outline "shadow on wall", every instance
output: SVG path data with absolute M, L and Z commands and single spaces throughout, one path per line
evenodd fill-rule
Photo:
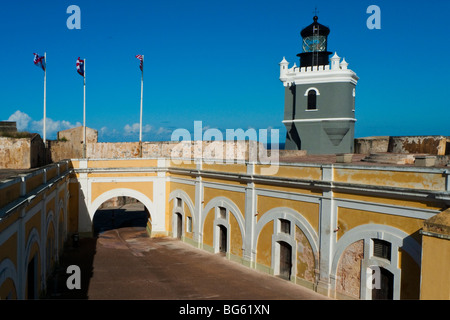
M 89 299 L 88 292 L 90 280 L 93 275 L 93 267 L 94 257 L 96 253 L 97 239 L 92 237 L 88 238 L 82 238 L 77 241 L 70 239 L 60 259 L 60 264 L 56 268 L 54 272 L 47 282 L 47 291 L 45 297 L 42 299 Z M 75 273 L 68 271 L 68 267 L 73 265 L 78 266 L 80 271 L 80 289 L 69 289 L 66 282 L 74 283 L 69 278 Z
M 68 214 L 68 238 L 65 244 L 63 252 L 59 259 L 59 263 L 55 268 L 52 274 L 47 280 L 47 289 L 45 294 L 41 299 L 88 299 L 88 292 L 90 281 L 93 275 L 93 267 L 94 257 L 96 253 L 97 241 L 96 237 L 81 237 L 78 233 L 78 218 Z M 78 266 L 80 271 L 80 289 L 74 289 L 70 290 L 67 286 L 67 281 L 75 272 L 68 272 L 68 266 Z M 80 204 L 73 199 L 78 199 L 78 192 L 81 192 L 77 184 L 78 189 L 75 197 L 71 197 L 69 201 L 69 208 L 78 209 Z M 86 207 L 80 208 L 82 212 L 88 212 Z M 85 206 L 83 201 L 81 205 Z M 73 194 L 73 189 L 70 194 Z

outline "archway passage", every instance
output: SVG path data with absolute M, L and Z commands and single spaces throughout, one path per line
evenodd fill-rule
M 103 203 L 95 213 L 93 219 L 93 230 L 94 236 L 109 230 L 131 227 L 138 227 L 147 228 L 149 234 L 151 231 L 151 218 L 148 209 L 140 202 L 138 200 L 131 197 L 122 196 L 120 197 L 115 197 Z

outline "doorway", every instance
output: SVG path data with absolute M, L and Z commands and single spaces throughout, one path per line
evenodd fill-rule
M 227 251 L 227 229 L 225 226 L 221 225 L 219 225 L 219 253 L 221 253 L 225 254 Z
M 290 280 L 291 276 L 292 264 L 292 246 L 287 243 L 283 241 L 279 241 L 280 253 L 280 258 L 279 273 L 279 277 L 284 278 L 282 279 Z
M 394 277 L 392 273 L 387 270 L 383 268 L 380 268 L 380 289 L 375 289 L 377 288 L 372 289 L 372 300 L 392 300 L 393 298 L 393 287 Z
M 176 238 L 181 240 L 182 234 L 182 215 L 179 213 L 175 213 L 176 219 Z

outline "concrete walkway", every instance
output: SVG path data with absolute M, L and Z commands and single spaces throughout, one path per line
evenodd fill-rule
M 134 300 L 280 300 L 323 300 L 327 298 L 303 287 L 278 278 L 246 267 L 240 264 L 228 260 L 224 257 L 201 250 L 183 242 L 169 237 L 159 238 L 149 238 L 144 228 L 138 227 L 128 227 L 104 232 L 97 238 L 86 238 L 80 239 L 79 247 L 67 249 L 62 257 L 61 266 L 48 286 L 47 299 Z M 78 265 L 81 271 L 81 289 L 67 290 L 66 282 L 70 275 L 66 271 L 68 265 Z

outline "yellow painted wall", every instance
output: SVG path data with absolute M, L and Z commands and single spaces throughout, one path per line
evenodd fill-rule
M 270 268 L 271 267 L 272 245 L 272 238 L 274 225 L 273 224 L 273 220 L 269 221 L 262 229 L 258 237 L 257 246 L 256 261 L 258 264 L 266 266 Z
M 0 207 L 1 208 L 7 204 L 19 198 L 20 196 L 20 184 L 19 182 L 11 185 L 2 189 L 1 188 Z
M 243 192 L 237 192 L 212 188 L 205 187 L 204 190 L 204 202 L 205 206 L 213 199 L 220 196 L 222 197 L 226 197 L 227 198 L 236 204 L 241 212 L 241 214 L 244 218 L 245 210 L 245 193 Z
M 237 221 L 233 214 L 229 214 L 230 232 L 230 253 L 236 256 L 242 257 L 243 256 L 243 252 L 242 248 L 243 246 L 242 235 Z
M 50 223 L 49 226 L 46 238 L 46 247 L 48 250 L 46 250 L 47 254 L 51 255 L 50 256 L 50 266 L 45 266 L 51 270 L 52 270 L 54 266 L 55 260 L 54 261 L 53 251 L 56 246 L 55 231 L 53 223 Z M 51 248 L 50 249 L 49 245 L 51 241 L 53 244 Z M 49 252 L 47 251 L 50 250 L 52 250 Z
M 47 181 L 51 180 L 53 178 L 57 175 L 58 171 L 58 169 L 56 166 L 51 168 L 46 172 L 46 177 Z
M 397 187 L 417 189 L 440 190 L 445 190 L 445 178 L 442 174 L 438 173 L 409 172 L 405 171 L 377 170 L 336 168 L 334 170 L 334 181 L 339 182 L 345 182 L 359 184 Z
M 449 270 L 450 252 L 450 240 L 446 239 L 423 235 L 422 251 L 421 292 L 420 299 L 425 300 L 450 300 L 450 274 Z
M 270 191 L 276 191 L 292 193 L 304 195 L 322 196 L 322 191 L 320 190 L 308 189 L 304 188 L 292 187 L 285 187 L 272 185 L 256 184 L 255 183 L 255 188 Z
M 68 208 L 68 233 L 73 233 L 77 231 L 78 230 L 79 208 L 79 184 L 77 183 L 70 183 L 69 186 L 69 192 L 70 194 Z
M 357 201 L 373 203 L 387 204 L 397 206 L 417 208 L 435 210 L 442 210 L 442 206 L 432 202 L 422 201 L 417 201 L 402 199 L 397 199 L 390 197 L 369 196 L 346 193 L 340 193 L 336 192 L 332 194 L 336 200 L 341 199 L 357 200 Z
M 0 300 L 7 299 L 8 297 L 10 294 L 9 299 L 17 300 L 17 292 L 13 282 L 11 278 L 9 278 L 5 280 L 5 281 L 0 287 Z
M 25 223 L 25 243 L 27 243 L 31 231 L 34 227 L 40 234 L 41 230 L 41 216 L 42 212 L 40 211 L 39 211 Z
M 245 164 L 211 164 L 203 163 L 202 166 L 202 170 L 209 171 L 229 172 L 230 173 L 245 173 L 247 172 L 247 168 Z
M 314 230 L 318 233 L 319 223 L 319 205 L 315 203 L 310 203 L 292 200 L 270 197 L 262 196 L 258 196 L 257 205 L 258 216 L 257 217 L 258 220 L 268 211 L 275 208 L 282 207 L 287 207 L 297 211 L 308 221 Z
M 5 218 L 0 222 L 0 232 L 2 232 L 11 225 L 15 222 L 16 222 L 20 215 L 20 210 L 16 210 L 13 212 Z
M 106 192 L 115 189 L 121 188 L 132 189 L 142 193 L 142 194 L 146 195 L 149 199 L 153 201 L 153 182 L 96 182 L 91 184 L 91 201 L 94 202 L 97 197 Z
M 43 173 L 41 173 L 26 179 L 26 191 L 27 193 L 30 192 L 39 186 L 43 183 Z
M 191 219 L 193 214 L 190 210 L 186 203 L 183 203 L 184 215 L 184 224 L 185 226 L 184 231 L 185 237 L 192 239 L 193 239 L 193 233 L 192 231 L 190 232 L 187 231 L 188 221 L 188 217 L 191 217 Z M 194 223 L 192 219 L 192 228 L 194 228 Z
M 361 225 L 370 224 L 378 224 L 391 226 L 402 230 L 413 237 L 420 245 L 421 241 L 421 238 L 418 232 L 423 226 L 423 220 L 419 219 L 400 216 L 384 214 L 340 207 L 338 209 L 338 225 L 341 229 L 337 232 L 339 240 L 345 232 L 349 231 L 353 228 Z
M 420 268 L 418 264 L 414 261 L 408 253 L 401 249 L 399 251 L 399 267 L 401 270 L 401 286 L 400 299 L 412 299 L 416 300 L 420 298 Z
M 277 177 L 282 177 L 293 178 L 313 180 L 320 180 L 322 175 L 322 171 L 320 167 L 296 166 L 286 166 L 282 165 L 278 167 L 278 172 L 274 175 Z M 255 165 L 255 174 L 263 174 L 262 170 L 269 170 L 270 165 Z
M 51 198 L 53 199 L 48 200 L 47 204 L 46 205 L 46 218 L 50 212 L 51 211 L 52 211 L 54 215 L 55 213 L 56 207 L 55 200 L 56 202 L 56 197 Z
M 180 183 L 172 182 L 168 185 L 170 185 L 170 191 L 168 194 L 168 195 L 172 192 L 177 190 L 181 190 L 185 192 L 189 197 L 192 203 L 194 204 L 195 202 L 195 186 L 193 185 Z
M 6 240 L 0 247 L 0 262 L 4 260 L 5 259 L 10 259 L 15 265 L 17 270 L 17 235 L 15 232 L 11 237 Z
M 89 174 L 89 178 L 102 177 L 100 178 L 111 177 L 152 177 L 157 176 L 157 172 L 144 172 L 140 173 L 134 172 L 136 173 L 130 172 L 126 172 L 128 173 L 122 172 L 118 172 L 114 173 L 95 173 Z
M 152 167 L 157 167 L 157 159 L 129 159 L 125 160 L 115 159 L 113 160 L 88 160 L 88 168 L 131 168 Z
M 213 207 L 208 213 L 206 217 L 204 222 L 203 233 L 203 243 L 211 247 L 213 247 L 213 227 L 214 225 L 215 211 Z
M 312 283 L 315 281 L 315 259 L 312 248 L 308 240 L 302 231 L 298 226 L 295 226 L 295 235 L 297 243 L 297 277 L 303 279 Z

